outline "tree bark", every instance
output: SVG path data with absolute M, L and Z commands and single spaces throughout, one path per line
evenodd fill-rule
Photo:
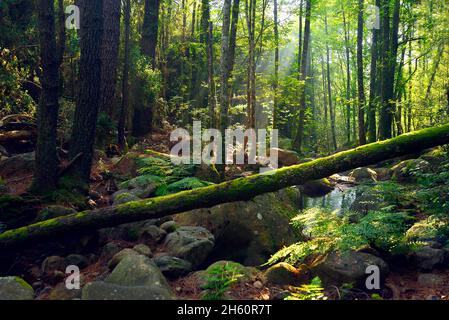
M 79 76 L 80 80 L 79 89 L 79 95 L 77 101 L 71 138 L 70 158 L 73 158 L 81 153 L 81 158 L 76 162 L 68 173 L 75 180 L 74 184 L 78 185 L 80 188 L 85 189 L 89 183 L 96 129 L 96 125 L 99 107 L 100 97 L 101 69 L 101 47 L 103 32 L 103 16 L 102 14 L 103 0 L 82 0 L 81 15 L 80 45 L 81 51 L 81 56 L 79 66 Z
M 104 29 L 102 45 L 102 75 L 100 91 L 100 111 L 106 113 L 112 120 L 116 98 L 117 68 L 119 56 L 120 26 L 120 20 L 121 0 L 103 0 L 103 7 Z
M 125 135 L 126 125 L 129 103 L 129 79 L 130 57 L 130 31 L 131 9 L 131 0 L 125 0 L 124 13 L 124 37 L 125 35 L 124 44 L 124 60 L 122 80 L 122 97 L 120 115 L 118 125 L 118 144 L 120 149 L 124 151 L 126 144 L 126 139 Z
M 55 189 L 58 178 L 57 167 L 58 163 L 56 147 L 57 147 L 57 123 L 59 104 L 58 102 L 60 89 L 59 76 L 59 70 L 62 60 L 56 42 L 54 0 L 39 0 L 38 7 L 39 41 L 40 41 L 42 72 L 41 79 L 42 88 L 40 102 L 38 108 L 37 120 L 38 128 L 38 137 L 36 149 L 36 165 L 33 182 L 31 189 L 34 192 L 41 193 L 50 191 Z
M 144 19 L 142 28 L 141 51 L 144 55 L 150 57 L 153 68 L 155 68 L 156 64 L 156 51 L 158 35 L 158 25 L 160 4 L 160 0 L 145 0 Z
M 364 0 L 359 0 L 358 15 L 358 21 L 357 44 L 357 68 L 358 90 L 358 128 L 359 144 L 363 145 L 367 143 L 366 139 L 365 118 L 365 99 L 364 76 L 363 51 L 364 29 L 364 20 L 363 16 L 364 12 Z
M 332 90 L 331 82 L 330 59 L 330 51 L 329 44 L 326 40 L 326 51 L 327 79 L 327 85 L 329 104 L 330 118 L 331 124 L 331 128 L 332 144 L 333 150 L 337 150 L 336 125 L 336 116 L 334 107 L 333 103 Z M 327 36 L 329 35 L 328 30 L 327 16 L 325 16 L 325 32 Z
M 276 191 L 290 186 L 301 185 L 309 181 L 327 177 L 335 173 L 347 171 L 358 167 L 372 165 L 378 162 L 449 143 L 449 124 L 438 127 L 430 128 L 403 135 L 386 141 L 367 145 L 302 164 L 275 170 L 272 175 L 260 174 L 238 179 L 207 187 L 186 191 L 171 195 L 147 199 L 111 207 L 82 212 L 45 221 L 13 230 L 6 231 L 0 235 L 0 248 L 3 249 L 29 245 L 45 239 L 54 238 L 61 235 L 87 233 L 102 228 L 138 221 L 163 217 L 201 208 L 207 208 L 224 203 L 249 200 L 258 195 Z
M 277 129 L 278 123 L 278 98 L 279 76 L 279 43 L 278 20 L 278 4 L 277 0 L 274 0 L 274 7 L 273 11 L 274 21 L 274 31 L 275 51 L 274 68 L 275 68 L 274 72 L 273 95 L 274 95 L 273 102 L 273 129 Z
M 373 27 L 372 34 L 371 54 L 370 77 L 370 90 L 368 112 L 368 141 L 371 143 L 377 141 L 377 126 L 376 117 L 377 107 L 379 100 L 379 73 L 378 66 L 379 44 L 379 30 Z M 376 0 L 376 6 L 380 8 L 380 0 Z

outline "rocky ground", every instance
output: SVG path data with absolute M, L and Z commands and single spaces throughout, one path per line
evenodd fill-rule
M 265 265 L 269 258 L 280 249 L 300 241 L 309 241 L 314 239 L 289 223 L 301 209 L 301 195 L 322 197 L 336 188 L 351 188 L 359 184 L 363 187 L 351 207 L 362 215 L 392 205 L 393 199 L 379 199 L 373 186 L 380 182 L 393 180 L 410 185 L 414 170 L 429 172 L 442 165 L 444 155 L 428 153 L 416 159 L 398 159 L 370 168 L 362 168 L 323 180 L 257 197 L 251 201 L 231 203 L 184 213 L 171 218 L 138 222 L 100 230 L 96 233 L 77 238 L 67 238 L 58 243 L 40 244 L 19 254 L 1 257 L 0 299 L 90 299 L 94 300 L 113 299 L 283 299 L 301 290 L 301 297 L 308 293 L 312 279 L 318 277 L 322 280 L 323 295 L 330 299 L 446 299 L 448 294 L 449 274 L 449 252 L 446 235 L 430 232 L 436 228 L 443 229 L 447 226 L 445 218 L 428 214 L 413 197 L 406 203 L 395 204 L 399 212 L 413 212 L 415 220 L 406 231 L 414 241 L 422 243 L 414 251 L 393 255 L 373 246 L 343 253 L 332 250 L 321 255 L 314 253 L 300 263 L 281 262 Z M 160 153 L 168 150 L 163 145 L 153 146 L 161 137 L 137 145 L 124 157 L 109 157 L 97 151 L 95 169 L 92 176 L 94 183 L 88 199 L 73 198 L 65 194 L 51 194 L 45 203 L 24 194 L 32 176 L 33 154 L 24 154 L 0 160 L 0 173 L 3 178 L 0 191 L 0 231 L 35 221 L 40 221 L 75 212 L 83 207 L 102 207 L 204 186 L 218 181 L 217 171 L 211 166 L 175 166 Z M 373 292 L 365 291 L 366 267 L 373 264 L 380 267 L 382 289 Z M 75 265 L 81 269 L 81 290 L 68 290 L 65 285 L 68 280 L 67 266 Z M 280 154 L 281 165 L 290 165 L 300 161 L 293 153 L 283 150 Z M 251 168 L 237 167 L 228 172 L 229 178 L 248 175 Z

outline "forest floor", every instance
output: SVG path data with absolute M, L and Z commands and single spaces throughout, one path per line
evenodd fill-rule
M 393 269 L 385 281 L 385 288 L 381 293 L 381 297 L 385 299 L 406 300 L 432 300 L 449 299 L 449 269 L 439 267 L 425 272 L 406 266 L 401 270 Z M 31 284 L 35 290 L 37 299 L 49 299 L 80 298 L 67 293 L 61 294 L 60 287 L 63 275 L 45 274 L 45 257 L 63 255 L 67 252 L 59 247 L 52 252 L 52 247 L 41 252 L 37 249 L 28 251 L 19 257 L 15 257 L 13 265 L 7 269 L 11 272 L 22 277 Z M 92 180 L 90 196 L 88 204 L 92 209 L 111 205 L 118 199 L 113 197 L 118 188 L 116 184 L 105 178 L 105 172 L 116 176 L 127 175 L 131 169 L 132 163 L 123 162 L 121 157 L 116 156 L 108 157 L 103 152 L 97 151 L 91 176 Z M 223 292 L 224 298 L 239 300 L 261 300 L 280 299 L 288 296 L 291 286 L 275 284 L 267 281 L 265 267 L 261 269 L 251 269 L 250 276 L 246 276 L 240 280 L 232 282 Z M 133 248 L 142 243 L 141 239 L 130 240 L 114 239 L 102 247 L 88 246 L 92 257 L 83 253 L 86 258 L 85 266 L 82 272 L 82 280 L 84 284 L 92 281 L 105 279 L 110 273 L 110 262 L 113 255 L 125 248 Z M 198 271 L 189 273 L 180 277 L 168 277 L 169 286 L 178 298 L 187 299 L 201 299 L 204 294 L 204 279 Z M 149 136 L 129 150 L 139 157 L 148 157 L 148 150 L 164 153 L 168 153 L 170 146 L 168 133 L 158 133 Z M 32 174 L 31 170 L 15 171 L 13 176 L 4 175 L 0 172 L 9 194 L 19 196 L 25 193 L 31 182 Z M 341 287 L 331 286 L 324 291 L 330 299 L 371 299 L 370 295 L 355 289 L 349 294 L 342 295 Z M 151 248 L 152 254 L 155 258 L 165 256 L 165 245 L 152 243 Z M 238 167 L 228 171 L 228 177 L 245 174 L 245 170 L 252 168 Z M 104 255 L 105 249 L 109 244 L 114 254 Z M 62 201 L 64 206 L 71 206 L 77 209 L 76 205 Z M 160 228 L 163 223 L 169 221 L 161 221 Z

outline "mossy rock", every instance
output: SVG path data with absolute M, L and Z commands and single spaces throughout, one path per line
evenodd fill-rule
M 0 300 L 33 300 L 34 296 L 34 291 L 32 287 L 25 281 L 21 278 L 17 277 L 4 277 L 0 279 Z
M 406 233 L 406 239 L 409 241 L 433 241 L 438 242 L 444 245 L 448 242 L 449 238 L 449 219 L 441 217 L 435 216 L 431 216 L 426 219 L 418 222 L 413 225 Z
M 392 174 L 392 178 L 397 181 L 402 182 L 415 182 L 416 178 L 414 174 L 419 171 L 421 173 L 426 173 L 431 171 L 431 167 L 430 163 L 425 160 L 419 159 L 411 159 L 402 162 L 398 164 L 391 168 Z
M 120 194 L 119 195 L 115 197 L 113 205 L 117 205 L 127 203 L 132 201 L 136 201 L 141 199 L 137 196 L 127 192 L 124 193 Z
M 297 286 L 303 284 L 307 282 L 308 278 L 307 274 L 303 272 L 289 264 L 284 262 L 281 262 L 269 268 L 264 274 L 266 278 L 267 282 L 275 285 L 288 286 Z
M 119 189 L 126 189 L 141 188 L 145 188 L 152 184 L 156 185 L 157 186 L 161 185 L 163 183 L 163 179 L 161 177 L 153 175 L 142 175 L 126 181 L 122 183 L 119 185 Z
M 34 220 L 36 216 L 36 210 L 33 203 L 28 201 L 22 197 L 10 195 L 0 195 L 0 222 L 8 227 L 8 229 L 16 228 L 28 224 Z

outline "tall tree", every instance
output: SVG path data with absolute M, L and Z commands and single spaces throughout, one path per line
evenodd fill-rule
M 146 56 L 150 58 L 153 68 L 156 66 L 156 51 L 158 35 L 159 20 L 160 0 L 145 0 L 144 13 L 144 17 L 142 29 L 141 48 L 142 53 Z
M 343 18 L 343 25 L 345 44 L 346 69 L 346 117 L 347 115 L 346 121 L 346 125 L 347 143 L 349 144 L 351 141 L 351 69 L 350 50 L 349 27 L 346 19 L 346 15 L 345 8 L 342 8 Z
M 131 0 L 125 0 L 124 13 L 124 59 L 122 79 L 122 96 L 120 113 L 118 125 L 118 144 L 120 149 L 124 151 L 126 144 L 125 134 L 126 126 L 126 122 L 129 104 L 129 80 L 130 58 L 130 32 L 131 10 Z
M 36 149 L 36 162 L 33 182 L 31 191 L 40 193 L 49 191 L 55 188 L 58 180 L 57 159 L 57 121 L 59 105 L 58 101 L 60 89 L 59 76 L 59 69 L 61 62 L 60 55 L 55 55 L 57 48 L 55 26 L 55 13 L 53 0 L 38 0 L 38 19 L 40 50 L 42 68 L 41 79 L 40 79 L 42 88 L 40 100 L 37 113 L 38 137 Z
M 359 0 L 358 5 L 358 20 L 357 43 L 357 71 L 358 93 L 358 126 L 359 144 L 362 145 L 366 144 L 365 114 L 365 99 L 364 76 L 363 51 L 364 29 L 364 0 Z
M 377 141 L 377 126 L 376 117 L 377 107 L 379 100 L 380 93 L 379 78 L 379 70 L 378 59 L 380 46 L 379 45 L 379 29 L 373 26 L 372 30 L 371 53 L 370 76 L 370 82 L 368 112 L 368 131 L 368 141 L 371 143 Z M 380 9 L 380 0 L 376 0 L 376 6 Z
M 100 100 L 101 67 L 103 27 L 103 0 L 83 0 L 81 3 L 81 11 L 80 46 L 81 54 L 79 66 L 79 93 L 76 106 L 70 144 L 70 157 L 76 160 L 68 173 L 71 177 L 75 179 L 74 184 L 85 190 L 89 182 L 92 163 L 93 149 L 95 140 L 96 126 Z
M 326 51 L 327 81 L 327 94 L 328 96 L 331 126 L 331 134 L 333 151 L 337 149 L 336 126 L 336 117 L 335 110 L 333 102 L 332 89 L 331 75 L 330 64 L 330 50 L 329 41 L 330 40 L 326 39 Z M 325 32 L 327 37 L 329 36 L 328 25 L 327 14 L 325 17 Z
M 304 31 L 304 36 L 303 47 L 302 51 L 300 80 L 301 80 L 299 96 L 300 98 L 300 103 L 298 123 L 298 127 L 295 136 L 293 144 L 294 149 L 300 152 L 302 151 L 304 134 L 305 118 L 307 105 L 306 96 L 306 88 L 308 72 L 309 52 L 310 48 L 311 22 L 311 15 L 312 7 L 311 0 L 306 0 L 306 9 Z
M 256 127 L 256 77 L 255 42 L 255 30 L 256 26 L 255 22 L 256 16 L 256 0 L 245 0 L 245 12 L 247 25 L 248 43 L 248 57 L 247 80 L 247 127 L 255 129 Z
M 120 20 L 121 0 L 103 0 L 103 8 L 104 30 L 102 45 L 102 78 L 100 92 L 100 111 L 106 113 L 112 118 L 116 95 L 117 68 L 118 64 L 120 32 Z
M 274 96 L 273 103 L 273 128 L 276 129 L 278 120 L 278 98 L 279 76 L 279 43 L 278 20 L 278 5 L 277 0 L 274 0 L 273 10 L 274 22 L 274 34 L 275 48 L 274 75 L 273 92 Z

